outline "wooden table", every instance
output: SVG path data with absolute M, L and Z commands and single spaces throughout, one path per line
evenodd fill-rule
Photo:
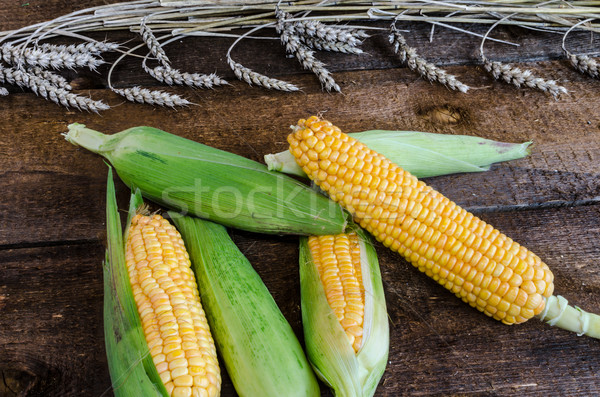
M 408 24 L 407 39 L 419 52 L 475 88 L 465 95 L 428 82 L 404 67 L 387 45 L 385 34 L 375 34 L 364 43 L 367 54 L 360 57 L 319 53 L 342 88 L 343 94 L 324 93 L 314 76 L 303 71 L 293 59 L 286 58 L 282 47 L 275 41 L 245 41 L 234 50 L 234 58 L 250 68 L 301 85 L 303 92 L 289 94 L 254 88 L 236 80 L 223 60 L 231 39 L 189 39 L 166 49 L 177 67 L 187 71 L 217 72 L 230 81 L 232 86 L 211 90 L 171 89 L 189 98 L 195 105 L 176 110 L 129 103 L 106 88 L 106 66 L 97 73 L 66 72 L 78 92 L 108 102 L 113 109 L 97 114 L 65 109 L 12 86 L 10 96 L 0 99 L 0 308 L 0 396 L 112 396 L 104 348 L 102 322 L 102 263 L 105 237 L 105 184 L 107 168 L 101 157 L 68 144 L 61 135 L 69 123 L 80 122 L 100 131 L 115 132 L 137 125 L 149 125 L 260 161 L 264 154 L 285 149 L 288 126 L 300 118 L 320 112 L 344 130 L 397 129 L 473 135 L 510 142 L 534 141 L 529 158 L 496 165 L 489 172 L 429 178 L 431 185 L 541 256 L 554 271 L 556 291 L 587 311 L 600 312 L 600 82 L 573 71 L 560 52 L 560 36 L 533 33 L 516 28 L 497 30 L 496 36 L 523 44 L 518 48 L 487 43 L 489 58 L 519 63 L 565 85 L 571 93 L 556 100 L 546 94 L 493 81 L 477 63 L 478 38 L 438 28 L 432 43 L 428 43 L 429 26 Z M 552 328 L 534 319 L 519 326 L 504 326 L 469 307 L 393 253 L 378 245 L 392 336 L 389 363 L 376 395 L 466 395 L 587 396 L 600 394 L 600 341 Z M 302 341 L 297 270 L 297 238 L 249 234 L 232 230 L 234 240 L 254 265 Z M 0 29 L 11 29 L 52 18 L 72 10 L 68 1 L 1 2 Z M 161 86 L 139 70 L 139 61 L 131 59 L 119 66 L 113 80 L 116 87 Z M 118 181 L 119 205 L 126 209 L 127 188 Z M 89 0 L 77 2 L 78 9 L 103 4 L 109 1 Z M 126 32 L 108 34 L 111 39 L 124 41 L 136 37 Z M 224 375 L 223 396 L 235 395 L 230 380 Z M 589 35 L 579 35 L 576 44 L 589 45 Z

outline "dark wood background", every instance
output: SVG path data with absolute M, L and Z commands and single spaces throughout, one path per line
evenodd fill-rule
M 430 184 L 535 252 L 547 262 L 555 274 L 556 292 L 587 311 L 600 312 L 600 82 L 575 72 L 561 55 L 559 35 L 535 33 L 516 28 L 498 30 L 495 36 L 518 42 L 520 48 L 487 43 L 487 55 L 493 59 L 519 63 L 546 78 L 556 79 L 570 91 L 558 100 L 536 91 L 515 88 L 493 81 L 476 62 L 479 39 L 439 27 L 429 44 L 429 26 L 406 24 L 408 40 L 419 52 L 475 88 L 465 95 L 428 82 L 401 65 L 380 33 L 365 41 L 365 56 L 318 54 L 329 66 L 344 93 L 324 93 L 315 77 L 302 70 L 276 41 L 244 41 L 233 51 L 233 58 L 252 69 L 299 84 L 303 92 L 287 94 L 251 87 L 236 80 L 223 59 L 232 39 L 188 39 L 166 48 L 175 66 L 186 71 L 217 72 L 230 81 L 232 86 L 210 90 L 173 89 L 196 104 L 177 111 L 130 103 L 106 89 L 106 66 L 95 72 L 65 72 L 78 92 L 108 102 L 113 108 L 98 115 L 65 109 L 12 86 L 10 96 L 0 99 L 0 396 L 112 396 L 104 348 L 102 324 L 102 269 L 105 220 L 105 183 L 107 168 L 100 157 L 68 144 L 61 135 L 69 123 L 80 122 L 100 131 L 115 132 L 137 125 L 149 125 L 260 161 L 264 154 L 285 149 L 289 125 L 318 111 L 347 132 L 378 128 L 413 130 L 472 135 L 512 142 L 533 140 L 532 154 L 524 159 L 494 166 L 490 172 L 429 178 Z M 378 245 L 391 327 L 390 361 L 377 392 L 377 396 L 428 395 L 468 395 L 583 396 L 600 395 L 600 341 L 551 328 L 535 319 L 518 326 L 504 326 L 469 307 L 393 253 Z M 301 340 L 296 238 L 256 235 L 232 230 L 234 240 L 253 263 Z M 13 29 L 71 12 L 73 2 L 61 0 L 0 2 L 0 29 Z M 143 72 L 134 58 L 118 66 L 113 80 L 115 87 L 160 86 Z M 594 47 L 589 34 L 575 34 L 570 41 L 574 50 Z M 134 35 L 124 32 L 95 35 L 101 38 L 138 43 Z M 126 209 L 127 188 L 118 181 L 119 204 Z M 77 2 L 77 9 L 115 1 L 89 0 Z M 236 394 L 225 374 L 223 396 Z

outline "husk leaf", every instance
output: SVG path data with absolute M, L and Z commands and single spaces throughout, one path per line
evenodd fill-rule
M 349 133 L 348 135 L 358 140 L 373 150 L 383 155 L 402 168 L 419 178 L 466 172 L 480 172 L 488 170 L 493 163 L 523 158 L 529 154 L 528 148 L 531 142 L 519 143 L 505 143 L 472 136 L 460 135 L 454 135 L 409 131 L 372 130 L 358 133 Z M 265 155 L 265 161 L 270 170 L 307 177 L 288 150 L 280 153 Z
M 168 212 L 183 237 L 197 279 L 202 302 L 217 348 L 239 396 L 281 396 L 320 396 L 317 380 L 292 329 L 259 276 L 231 239 L 223 226 L 204 220 Z
M 160 378 L 150 355 L 141 324 L 128 277 L 125 259 L 125 246 L 117 204 L 111 167 L 109 168 L 107 184 L 107 203 L 106 207 L 108 247 L 106 251 L 106 259 L 103 267 L 104 281 L 104 328 L 107 357 L 114 395 L 118 397 L 125 396 L 145 396 L 149 397 L 160 396 L 169 396 Z M 141 195 L 133 194 L 131 199 L 129 217 L 134 213 L 141 201 Z

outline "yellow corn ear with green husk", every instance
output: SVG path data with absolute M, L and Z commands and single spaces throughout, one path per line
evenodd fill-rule
M 112 180 L 110 171 L 107 190 L 108 264 L 105 268 L 105 336 L 109 366 L 114 392 L 118 396 L 164 396 L 179 397 L 200 396 L 215 397 L 219 395 L 221 379 L 215 348 L 199 297 L 196 283 L 190 265 L 189 257 L 179 234 L 170 223 L 159 215 L 148 216 L 138 212 L 143 204 L 140 193 L 132 194 L 125 243 L 121 230 Z
M 377 256 L 368 236 L 359 227 L 354 227 L 351 233 L 337 235 L 302 237 L 300 241 L 300 269 L 302 317 L 306 348 L 309 359 L 319 377 L 332 388 L 337 397 L 362 397 L 373 396 L 386 367 L 389 349 L 389 331 L 386 305 Z
M 598 337 L 600 329 L 597 316 L 569 306 L 564 298 L 553 296 L 553 274 L 539 257 L 443 196 L 385 157 L 345 134 L 329 122 L 313 116 L 299 121 L 288 138 L 291 153 L 307 175 L 335 201 L 341 203 L 353 216 L 356 221 L 386 246 L 401 254 L 412 264 L 472 306 L 490 316 L 507 324 L 521 323 L 535 316 L 563 328 Z
M 529 154 L 530 141 L 521 144 L 500 142 L 473 136 L 444 134 L 409 131 L 373 130 L 346 134 L 359 141 L 371 149 L 385 156 L 394 163 L 419 178 L 443 175 L 462 172 L 480 172 L 488 170 L 493 163 L 522 158 Z M 289 150 L 278 153 L 265 155 L 265 161 L 269 169 L 290 174 L 307 177 Z
M 125 255 L 125 247 L 112 176 L 112 170 L 109 170 L 107 185 L 107 205 L 106 209 L 107 223 L 107 236 L 108 244 L 104 266 L 104 331 L 108 365 L 112 383 L 113 391 L 116 397 L 155 396 L 169 396 L 153 362 L 139 317 L 128 276 Z M 132 196 L 130 213 L 134 213 L 141 200 L 139 196 Z
M 202 300 L 218 350 L 238 394 L 245 397 L 316 396 L 320 395 L 317 381 L 298 340 L 264 284 L 249 262 L 239 250 L 229 236 L 225 227 L 202 219 L 184 216 L 171 212 L 169 214 L 182 235 L 189 253 L 202 296 Z
M 174 210 L 204 218 L 235 228 L 263 233 L 313 235 L 342 233 L 347 225 L 346 214 L 339 206 L 293 178 L 267 170 L 266 166 L 246 158 L 220 150 L 150 127 L 136 127 L 111 135 L 106 135 L 79 124 L 71 124 L 65 137 L 68 141 L 101 155 L 109 160 L 122 180 L 133 189 L 139 188 L 144 197 Z

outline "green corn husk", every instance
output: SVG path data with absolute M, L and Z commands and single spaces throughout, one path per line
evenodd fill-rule
M 359 236 L 361 255 L 361 269 L 363 280 L 365 301 L 363 333 L 363 344 L 359 351 L 355 353 L 343 329 L 329 304 L 319 275 L 308 246 L 308 238 L 304 237 L 300 238 L 300 270 L 302 318 L 307 354 L 312 365 L 320 379 L 330 386 L 337 397 L 368 397 L 373 396 L 386 367 L 389 350 L 389 330 L 386 304 L 377 255 L 370 239 L 356 224 L 353 229 Z
M 135 397 L 139 396 L 152 397 L 168 397 L 168 393 L 161 380 L 150 355 L 133 295 L 126 267 L 124 238 L 117 206 L 112 174 L 113 170 L 109 169 L 107 185 L 107 233 L 108 247 L 106 253 L 106 259 L 103 267 L 104 281 L 104 329 L 107 358 L 114 395 L 118 397 Z M 132 195 L 128 223 L 135 211 L 141 203 L 141 195 Z
M 528 148 L 531 142 L 527 142 L 519 144 L 500 142 L 477 137 L 462 135 L 450 135 L 422 132 L 373 130 L 347 134 L 358 140 L 373 150 L 382 154 L 399 166 L 419 178 L 463 172 L 479 172 L 488 170 L 493 163 L 522 158 L 529 154 Z M 306 177 L 290 152 L 287 150 L 276 154 L 269 154 L 264 157 L 269 170 Z
M 243 397 L 296 396 L 319 396 L 319 386 L 298 340 L 264 284 L 249 262 L 234 244 L 223 226 L 207 221 L 170 212 L 170 216 L 183 237 L 198 283 L 205 312 L 218 350 L 238 394 Z
M 346 226 L 346 214 L 339 205 L 292 178 L 276 172 L 268 171 L 264 165 L 237 155 L 220 150 L 150 127 L 136 127 L 111 135 L 106 135 L 79 124 L 71 124 L 65 136 L 68 141 L 101 155 L 110 161 L 123 181 L 133 189 L 138 188 L 146 198 L 172 209 L 204 218 L 232 227 L 262 233 L 313 235 L 342 233 Z

